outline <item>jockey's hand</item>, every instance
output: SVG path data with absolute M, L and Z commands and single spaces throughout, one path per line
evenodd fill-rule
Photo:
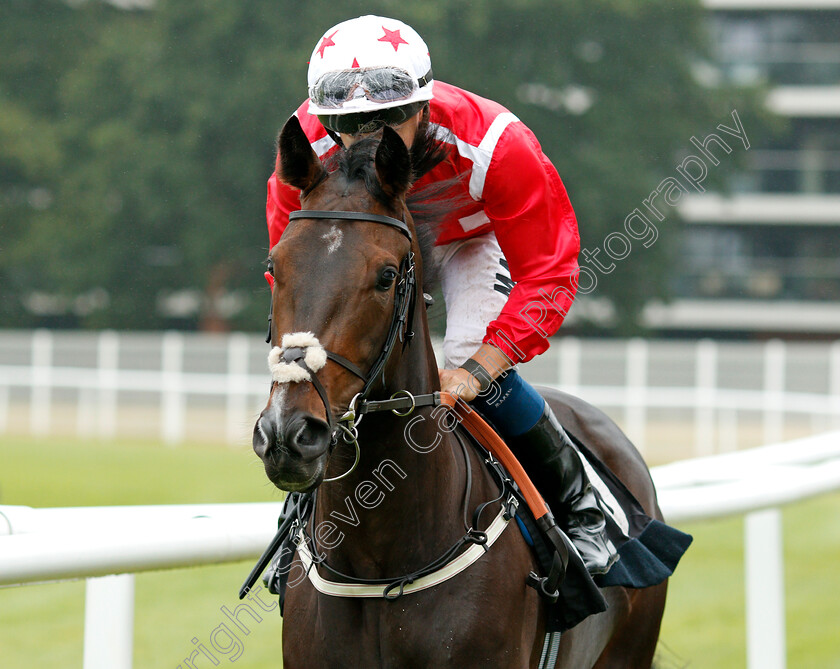
M 454 369 L 438 369 L 439 373 L 441 388 L 441 392 L 447 392 L 465 401 L 470 401 L 476 397 L 480 388 L 480 382 L 468 372 L 464 369 L 460 368 Z

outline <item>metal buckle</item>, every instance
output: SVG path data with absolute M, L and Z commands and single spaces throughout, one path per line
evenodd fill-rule
M 517 514 L 519 506 L 519 501 L 512 495 L 510 495 L 504 504 L 504 518 L 507 520 L 511 520 Z
M 355 428 L 361 421 L 364 415 L 362 414 L 357 415 L 356 410 L 356 404 L 362 393 L 357 393 L 352 399 L 349 404 L 348 409 L 338 420 L 338 422 L 350 422 L 351 428 Z
M 392 413 L 396 415 L 401 417 L 405 417 L 411 415 L 414 411 L 416 407 L 416 401 L 413 395 L 409 391 L 405 390 L 401 390 L 394 393 L 389 399 L 397 399 L 401 395 L 408 397 L 411 401 L 411 405 L 405 413 L 401 413 L 396 409 L 391 409 Z
M 357 393 L 352 399 L 349 404 L 348 409 L 338 420 L 331 439 L 332 443 L 336 445 L 339 432 L 342 432 L 342 437 L 345 443 L 354 445 L 355 451 L 355 459 L 353 464 L 349 470 L 339 476 L 323 479 L 323 482 L 332 482 L 344 478 L 353 472 L 358 466 L 360 459 L 360 447 L 358 441 L 358 431 L 357 427 L 363 418 L 363 414 L 357 416 L 356 409 L 356 404 L 362 393 Z

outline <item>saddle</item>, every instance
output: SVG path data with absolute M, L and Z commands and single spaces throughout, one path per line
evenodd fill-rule
M 691 537 L 647 516 L 639 503 L 611 471 L 570 433 L 571 437 L 598 475 L 610 503 L 605 505 L 609 537 L 618 548 L 620 559 L 606 574 L 590 575 L 571 541 L 558 526 L 548 506 L 517 459 L 497 433 L 477 412 L 466 407 L 449 393 L 436 393 L 436 405 L 449 407 L 458 419 L 459 425 L 501 486 L 502 509 L 495 522 L 484 532 L 470 531 L 446 553 L 447 561 L 437 560 L 419 571 L 400 578 L 366 582 L 367 594 L 349 594 L 345 596 L 379 596 L 391 600 L 440 580 L 439 575 L 449 569 L 448 578 L 469 566 L 486 551 L 498 535 L 488 541 L 488 536 L 499 521 L 514 519 L 540 566 L 540 573 L 531 572 L 526 581 L 546 602 L 548 609 L 547 632 L 566 631 L 590 615 L 604 611 L 608 606 L 599 588 L 616 585 L 637 588 L 656 585 L 670 576 L 691 541 Z M 297 551 L 311 579 L 320 579 L 318 589 L 329 594 L 341 595 L 340 585 L 346 593 L 363 590 L 365 586 L 337 584 L 319 578 L 312 555 L 317 555 L 317 547 L 305 541 L 305 529 L 315 504 L 314 493 L 289 493 L 279 520 L 278 532 L 240 590 L 240 598 L 244 597 L 268 565 L 263 581 L 269 591 L 279 596 L 281 613 L 293 560 Z M 464 561 L 468 552 L 478 548 L 472 561 Z M 474 514 L 475 521 L 487 504 L 481 504 Z M 335 586 L 333 593 L 322 588 L 324 584 Z M 609 504 L 621 507 L 618 516 Z M 463 563 L 457 571 L 452 566 L 459 560 Z
M 612 586 L 643 588 L 659 584 L 670 577 L 692 540 L 691 536 L 648 516 L 634 496 L 610 469 L 564 425 L 569 436 L 589 463 L 589 476 L 605 515 L 608 536 L 618 549 L 619 559 L 605 574 L 589 574 L 571 540 L 558 528 L 550 509 L 520 463 L 495 430 L 474 410 L 465 410 L 463 405 L 450 396 L 442 397 L 442 403 L 451 407 L 480 448 L 484 448 L 499 460 L 512 477 L 526 504 L 520 507 L 516 519 L 525 540 L 532 548 L 542 571 L 541 576 L 531 572 L 526 583 L 536 589 L 549 605 L 547 632 L 564 632 L 590 615 L 605 610 L 607 605 L 600 588 Z M 608 426 L 600 426 L 604 432 Z

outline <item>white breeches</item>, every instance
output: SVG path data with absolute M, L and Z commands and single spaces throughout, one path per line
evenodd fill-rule
M 481 346 L 488 324 L 497 318 L 508 298 L 512 284 L 506 262 L 495 235 L 491 232 L 474 238 L 459 241 L 435 248 L 435 259 L 439 268 L 442 289 L 446 310 L 446 329 L 443 347 L 446 369 L 457 368 Z

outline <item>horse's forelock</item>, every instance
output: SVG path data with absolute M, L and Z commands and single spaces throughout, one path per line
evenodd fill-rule
M 406 198 L 406 204 L 414 221 L 424 269 L 423 291 L 431 292 L 438 280 L 438 272 L 432 251 L 444 220 L 453 212 L 471 201 L 462 188 L 465 175 L 460 175 L 451 179 L 430 185 L 418 190 L 410 190 Z M 336 172 L 349 182 L 361 181 L 370 195 L 387 207 L 394 208 L 395 202 L 383 191 L 376 173 L 374 157 L 381 138 L 381 132 L 354 142 L 349 148 L 343 148 L 332 156 L 327 163 L 327 169 L 331 172 Z M 432 127 L 425 116 L 410 150 L 413 179 L 418 179 L 446 158 L 450 149 L 448 145 L 438 140 Z
M 356 141 L 350 147 L 341 149 L 327 162 L 327 170 L 336 172 L 342 176 L 349 182 L 362 181 L 368 193 L 384 205 L 393 206 L 392 198 L 388 197 L 383 190 L 377 177 L 374 161 L 374 157 L 380 140 L 378 136 L 371 136 Z

